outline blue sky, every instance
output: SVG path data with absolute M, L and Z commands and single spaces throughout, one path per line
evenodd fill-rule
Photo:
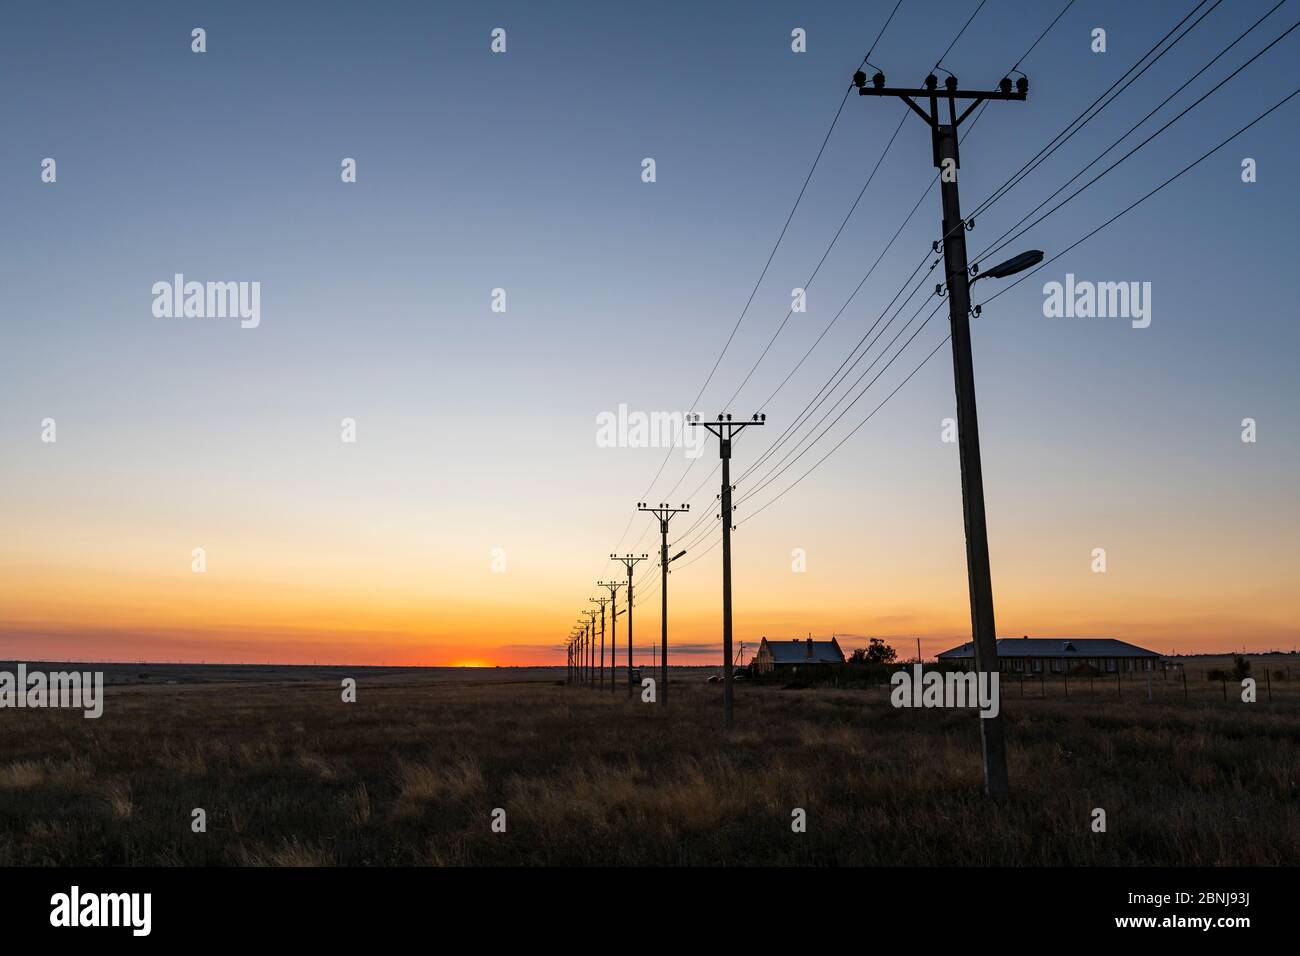
M 6 12 L 0 47 L 3 85 L 0 380 L 1 489 L 23 524 L 3 559 L 17 567 L 33 557 L 56 579 L 69 548 L 114 551 L 123 536 L 176 545 L 226 532 L 269 555 L 336 554 L 341 577 L 360 550 L 380 577 L 387 554 L 429 552 L 430 573 L 452 592 L 507 605 L 561 636 L 613 546 L 650 550 L 648 518 L 620 538 L 663 453 L 595 447 L 595 416 L 617 408 L 719 412 L 779 325 L 902 115 L 897 101 L 851 96 L 786 236 L 699 409 L 688 409 L 744 305 L 849 80 L 894 3 L 163 4 L 26 6 Z M 1143 637 L 1138 607 L 1205 639 L 1290 641 L 1298 483 L 1295 288 L 1288 224 L 1297 208 L 1288 165 L 1298 146 L 1295 100 L 1140 208 L 992 304 L 975 325 L 975 360 L 1000 624 L 1008 634 L 1057 625 L 1038 599 L 1062 606 L 1059 624 Z M 937 438 L 952 409 L 951 364 L 945 349 L 824 466 L 741 534 L 737 588 L 755 614 L 744 627 L 882 633 L 960 634 L 965 583 L 955 451 Z M 764 411 L 778 433 L 834 369 L 938 235 L 939 198 L 932 192 L 859 296 L 773 403 L 757 408 L 827 323 L 933 178 L 927 131 L 909 120 L 809 291 L 809 313 L 794 316 L 730 411 Z M 972 209 L 1195 5 L 1078 1 L 1023 65 L 1032 82 L 1028 102 L 991 105 L 963 146 L 962 199 Z M 1295 34 L 1015 247 L 1059 251 L 1293 89 Z M 1274 4 L 1226 2 L 1048 162 L 978 219 L 968 244 L 981 250 Z M 989 0 L 943 62 L 967 87 L 995 85 L 1057 12 L 1060 3 Z M 904 1 L 871 58 L 895 84 L 917 84 L 977 3 Z M 262 282 L 262 325 L 153 318 L 149 287 L 179 271 L 194 279 Z M 1043 317 L 1043 284 L 1070 272 L 1082 280 L 1151 282 L 1153 324 Z M 683 638 L 708 643 L 716 630 L 714 553 L 681 579 Z M 1295 21 L 1300 6 L 1290 1 L 1173 103 L 1178 110 Z M 882 383 L 882 394 L 943 336 L 937 319 Z M 1087 553 L 1109 544 L 1115 567 L 1101 593 L 1087 572 Z M 508 581 L 482 577 L 489 550 L 500 545 L 518 557 Z M 358 419 L 359 455 L 338 460 L 338 420 Z M 45 415 L 59 420 L 58 457 L 33 440 Z M 648 498 L 665 497 L 687 465 L 675 457 Z M 807 578 L 789 578 L 790 550 L 817 555 Z M 357 158 L 358 183 L 340 183 L 341 158 Z M 1258 444 L 1239 441 L 1244 416 L 1259 421 Z M 690 491 L 714 464 L 705 457 L 680 486 Z M 1241 158 L 1258 160 L 1258 183 L 1241 183 Z M 492 28 L 507 29 L 508 52 L 489 52 Z M 39 181 L 45 156 L 58 160 L 58 183 Z M 840 425 L 846 429 L 877 403 L 871 393 Z M 808 53 L 790 52 L 792 28 L 807 30 Z M 207 29 L 207 53 L 189 51 L 194 26 Z M 1107 29 L 1107 53 L 1090 51 L 1092 28 Z M 507 289 L 507 313 L 489 311 L 494 287 Z M 656 159 L 657 183 L 640 182 L 642 158 Z M 515 645 L 517 623 L 482 639 Z M 34 616 L 50 617 L 60 591 L 53 586 Z M 328 514 L 353 530 L 322 534 Z M 100 564 L 66 559 L 92 577 Z

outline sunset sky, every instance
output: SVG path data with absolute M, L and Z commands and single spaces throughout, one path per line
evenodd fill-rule
M 768 416 L 737 442 L 736 639 L 839 634 L 847 647 L 877 636 L 929 655 L 970 639 L 958 457 L 940 433 L 955 409 L 947 345 L 829 459 L 753 520 L 884 398 L 947 334 L 942 312 L 814 449 L 747 502 L 746 469 L 797 415 L 899 290 L 939 233 L 939 193 L 934 189 L 826 337 L 778 391 L 934 178 L 928 131 L 909 117 L 796 313 L 755 366 L 906 112 L 897 100 L 851 96 L 753 302 L 696 408 L 692 406 L 759 276 L 849 81 L 895 3 L 316 4 L 309 13 L 254 2 L 25 5 L 8 12 L 0 36 L 0 262 L 0 658 L 464 664 L 563 663 L 563 641 L 600 580 L 624 576 L 610 551 L 658 552 L 658 527 L 634 503 L 691 501 L 694 513 L 673 519 L 670 635 L 679 663 L 713 663 L 721 640 L 716 440 L 696 460 L 658 448 L 599 447 L 597 417 L 616 410 Z M 1107 229 L 989 304 L 972 325 L 997 624 L 1002 636 L 1113 636 L 1162 651 L 1289 650 L 1300 641 L 1300 405 L 1292 163 L 1300 144 L 1298 97 Z M 1032 81 L 1027 103 L 992 103 L 962 144 L 962 204 L 974 209 L 1196 5 L 1079 0 L 1021 66 Z M 1055 255 L 1294 90 L 1299 29 L 1100 182 L 993 258 L 1036 247 Z M 966 238 L 973 257 L 1060 186 L 1275 4 L 1241 0 L 1220 6 L 1071 141 L 983 214 Z M 968 87 L 994 88 L 1065 1 L 989 0 L 943 62 Z M 870 58 L 896 85 L 918 85 L 979 0 L 904 1 Z M 261 282 L 261 321 L 153 316 L 151 286 L 178 273 L 191 280 Z M 1150 282 L 1152 321 L 1044 317 L 1044 283 Z M 1286 3 L 1079 182 L 1090 178 L 1296 22 L 1300 4 Z M 637 574 L 636 643 L 648 649 L 660 631 L 658 571 L 649 560 Z M 357 159 L 357 183 L 340 181 L 343 157 Z M 191 53 L 192 28 L 207 30 L 207 53 Z M 494 27 L 507 30 L 507 53 L 488 49 Z M 790 51 L 793 28 L 807 30 L 807 53 Z M 1107 29 L 1106 53 L 1090 50 L 1095 27 Z M 1257 161 L 1258 182 L 1241 182 L 1245 157 Z M 41 182 L 44 158 L 57 160 L 57 182 Z M 1257 442 L 1242 442 L 1242 419 L 1256 420 Z M 1009 282 L 977 283 L 976 303 Z M 356 442 L 341 440 L 342 419 L 356 420 Z

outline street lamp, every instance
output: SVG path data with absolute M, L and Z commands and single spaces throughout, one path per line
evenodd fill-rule
M 1013 257 L 987 270 L 977 273 L 970 281 L 970 285 L 982 278 L 1004 278 L 1024 271 L 1040 263 L 1044 257 L 1044 252 L 1040 250 L 1029 250 Z

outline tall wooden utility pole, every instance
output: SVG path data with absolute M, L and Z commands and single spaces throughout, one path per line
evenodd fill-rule
M 616 595 L 618 588 L 622 587 L 624 582 L 612 582 L 598 581 L 597 586 L 607 588 L 611 594 L 609 598 L 611 611 L 610 620 L 611 631 L 610 640 L 610 682 L 612 691 L 616 690 L 616 680 L 617 618 L 621 612 L 617 611 Z M 629 659 L 628 666 L 630 687 L 631 658 L 629 646 Z
M 734 436 L 746 427 L 764 425 L 765 415 L 755 414 L 750 421 L 733 423 L 731 414 L 719 414 L 716 422 L 701 422 L 697 413 L 691 417 L 690 425 L 703 427 L 719 439 L 722 470 L 721 506 L 720 517 L 722 521 L 723 607 L 724 727 L 731 728 L 733 721 L 732 609 L 731 570 L 731 539 L 733 508 L 729 466 Z
M 643 502 L 638 504 L 638 511 L 654 514 L 659 522 L 661 534 L 661 656 L 660 685 L 657 691 L 657 698 L 660 703 L 666 705 L 668 642 L 667 576 L 669 563 L 685 554 L 685 549 L 673 557 L 669 558 L 667 534 L 670 520 L 675 514 L 689 511 L 689 504 L 683 504 L 676 509 L 664 503 L 652 507 Z
M 600 605 L 600 647 L 599 670 L 599 687 L 603 690 L 604 682 L 605 640 L 605 611 L 606 605 L 610 598 L 602 597 L 598 598 L 589 598 L 590 602 Z M 613 679 L 611 667 L 611 681 Z
M 579 684 L 586 684 L 588 677 L 588 629 L 589 621 L 584 610 L 580 615 L 582 619 L 578 625 L 580 630 L 579 637 Z
M 595 641 L 596 636 L 595 625 L 596 612 L 592 610 L 581 612 L 588 617 L 589 625 L 588 636 L 588 683 L 593 689 L 596 685 L 595 656 L 596 652 Z
M 959 91 L 957 77 L 948 75 L 942 92 L 933 73 L 926 77 L 924 89 L 889 88 L 882 73 L 876 72 L 868 88 L 866 74 L 860 70 L 852 77 L 860 95 L 900 97 L 931 129 L 934 166 L 940 170 L 943 218 L 942 239 L 951 332 L 972 625 L 976 671 L 981 682 L 991 681 L 998 670 L 997 650 L 970 334 L 970 276 L 965 240 L 965 231 L 974 226 L 961 215 L 958 187 L 959 152 L 958 127 L 982 101 L 1027 99 L 1028 80 L 1022 75 L 1013 88 L 1011 78 L 1003 78 L 997 91 Z M 980 718 L 986 792 L 995 798 L 1005 796 L 1009 790 L 1004 728 L 1000 711 L 994 716 Z M 939 99 L 947 100 L 947 123 L 941 120 Z M 970 101 L 959 115 L 957 101 Z M 928 102 L 928 110 L 917 105 L 917 99 Z
M 632 678 L 633 614 L 633 573 L 635 565 L 640 561 L 648 559 L 648 554 L 635 555 L 629 554 L 621 557 L 611 552 L 610 559 L 623 563 L 627 571 L 627 605 L 626 612 L 628 617 L 627 628 L 628 674 L 628 697 L 633 695 Z

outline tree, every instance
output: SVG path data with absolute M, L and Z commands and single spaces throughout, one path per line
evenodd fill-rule
M 895 649 L 888 645 L 878 638 L 871 638 L 868 647 L 864 649 L 860 648 L 854 651 L 854 663 L 889 664 L 895 662 L 897 655 Z
M 896 650 L 878 638 L 870 638 L 868 647 L 859 647 L 852 650 L 847 660 L 850 665 L 864 666 L 873 665 L 886 665 L 894 663 L 897 657 Z
M 888 645 L 878 638 L 871 638 L 866 655 L 868 662 L 872 663 L 885 664 L 893 663 L 897 656 L 895 649 Z

